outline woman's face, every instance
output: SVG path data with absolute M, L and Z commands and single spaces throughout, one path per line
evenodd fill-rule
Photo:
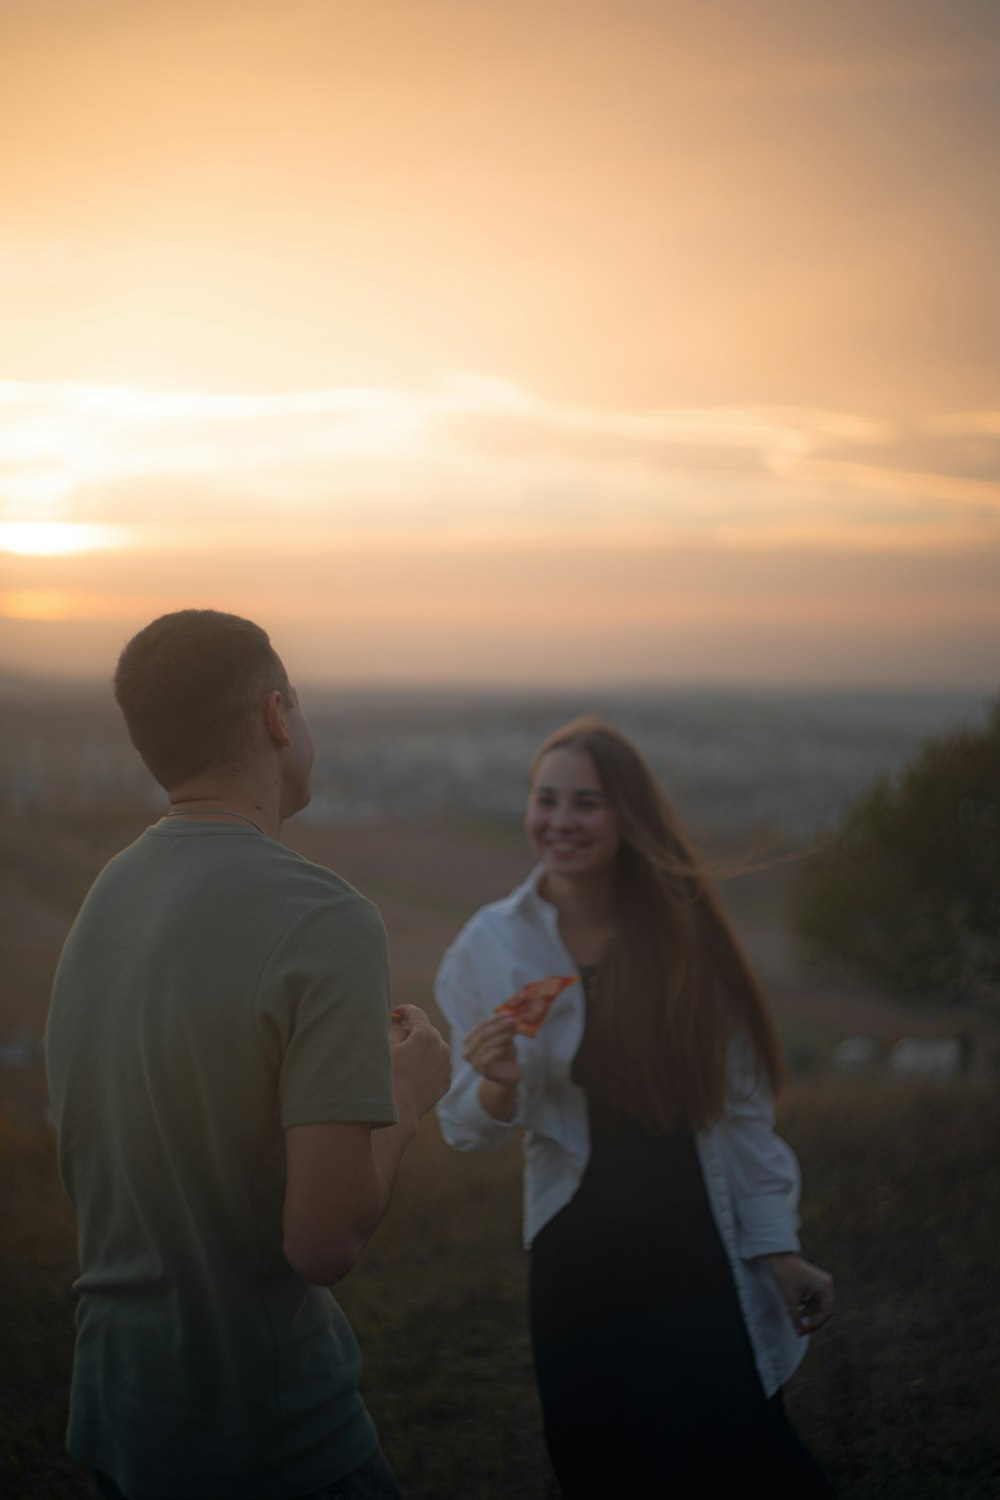
M 621 843 L 620 819 L 604 795 L 593 761 L 587 753 L 579 749 L 559 748 L 547 754 L 538 767 L 529 796 L 525 825 L 532 848 L 548 872 L 568 876 L 588 876 L 607 869 L 613 864 Z

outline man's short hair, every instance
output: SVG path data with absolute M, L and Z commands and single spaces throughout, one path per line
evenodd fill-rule
M 156 780 L 168 791 L 208 769 L 233 770 L 245 761 L 253 740 L 257 710 L 264 696 L 277 689 L 287 701 L 290 692 L 287 675 L 264 630 L 246 619 L 219 611 L 188 609 L 162 616 L 149 624 L 130 641 L 120 655 L 114 679 L 114 691 L 135 748 Z

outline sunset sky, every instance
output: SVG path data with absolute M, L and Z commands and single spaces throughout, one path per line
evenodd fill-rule
M 297 678 L 347 682 L 867 684 L 995 687 L 1000 673 L 1000 9 L 993 0 L 2 0 L 0 33 L 0 673 L 107 676 L 123 640 L 155 614 L 187 605 L 227 608 L 260 620 Z

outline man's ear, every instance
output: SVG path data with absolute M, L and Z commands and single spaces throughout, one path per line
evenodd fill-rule
M 291 743 L 285 720 L 285 704 L 281 692 L 275 689 L 265 697 L 263 707 L 265 728 L 273 743 L 281 749 Z

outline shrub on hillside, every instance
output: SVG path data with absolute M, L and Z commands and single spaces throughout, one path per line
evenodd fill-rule
M 792 923 L 809 956 L 837 961 L 887 986 L 920 997 L 967 1001 L 1000 996 L 1000 702 L 996 703 L 986 727 L 928 740 L 897 778 L 881 778 L 850 807 L 831 839 L 803 868 L 792 890 Z

